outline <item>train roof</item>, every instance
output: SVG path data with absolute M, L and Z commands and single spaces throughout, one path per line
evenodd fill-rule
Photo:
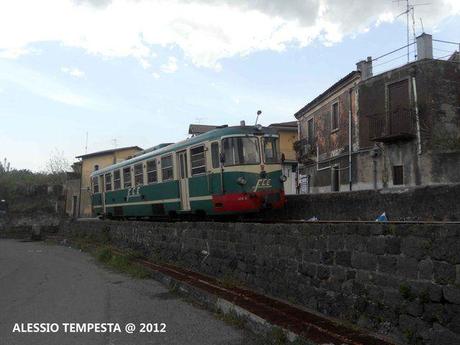
M 115 169 L 121 168 L 125 166 L 133 164 L 143 160 L 179 150 L 205 141 L 217 139 L 223 136 L 238 134 L 248 135 L 253 134 L 268 134 L 275 135 L 279 132 L 274 128 L 266 127 L 244 126 L 233 126 L 231 127 L 223 127 L 212 130 L 197 136 L 186 139 L 177 143 L 166 146 L 158 149 L 132 158 L 100 169 L 91 173 L 91 177 L 109 172 Z

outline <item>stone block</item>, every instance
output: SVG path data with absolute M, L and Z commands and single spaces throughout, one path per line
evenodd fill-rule
M 350 267 L 351 265 L 351 252 L 349 251 L 337 251 L 336 254 L 336 264 L 339 265 L 347 267 Z M 459 270 L 459 280 L 460 278 L 460 268 Z
M 393 273 L 396 271 L 397 261 L 397 257 L 395 256 L 378 256 L 377 258 L 378 266 L 378 270 L 379 272 L 388 273 Z
M 370 237 L 367 243 L 367 251 L 372 254 L 375 254 L 380 255 L 385 253 L 386 245 L 386 239 L 383 235 L 378 237 Z
M 444 299 L 450 303 L 456 304 L 460 305 L 460 287 L 452 285 L 448 285 L 443 287 L 443 293 Z
M 321 263 L 327 265 L 333 265 L 334 263 L 335 252 L 333 251 L 323 251 L 321 254 Z
M 319 250 L 313 249 L 308 249 L 303 252 L 302 260 L 305 262 L 316 263 L 320 263 L 321 259 L 321 253 Z
M 401 252 L 406 256 L 414 258 L 418 260 L 422 259 L 426 256 L 428 251 L 431 246 L 431 242 L 429 239 L 412 236 L 408 236 L 402 240 L 401 247 Z
M 402 277 L 412 279 L 416 279 L 418 275 L 418 263 L 417 259 L 400 256 L 397 261 L 397 274 Z
M 430 259 L 426 259 L 421 261 L 420 261 L 418 265 L 418 270 L 419 274 L 418 279 L 425 280 L 432 280 L 433 278 L 433 263 Z
M 351 263 L 353 268 L 368 270 L 376 270 L 377 264 L 377 257 L 374 255 L 366 253 L 357 252 L 353 252 L 352 255 L 351 259 Z
M 400 254 L 401 252 L 401 242 L 400 238 L 392 236 L 390 237 L 386 237 L 385 244 L 385 252 L 388 254 Z
M 345 242 L 345 249 L 349 251 L 355 251 L 364 252 L 366 249 L 367 245 L 367 241 L 366 237 L 353 234 L 346 237 Z
M 317 268 L 317 278 L 321 280 L 324 280 L 329 279 L 330 275 L 330 268 L 326 266 L 322 265 L 319 265 Z
M 444 262 L 435 261 L 434 264 L 434 279 L 436 283 L 445 285 L 446 284 L 452 284 L 455 282 L 456 278 L 456 270 L 455 266 Z
M 454 333 L 445 327 L 442 326 L 438 324 L 434 324 L 432 334 L 432 339 L 434 340 L 434 344 L 439 345 L 449 345 L 460 344 L 460 335 Z

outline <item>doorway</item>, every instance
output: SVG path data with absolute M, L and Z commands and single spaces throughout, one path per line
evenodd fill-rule
M 181 205 L 182 211 L 190 211 L 189 187 L 188 184 L 188 168 L 187 151 L 182 151 L 177 153 L 178 171 L 179 185 Z

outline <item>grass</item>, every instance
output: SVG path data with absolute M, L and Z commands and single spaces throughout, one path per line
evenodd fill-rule
M 96 252 L 96 257 L 98 261 L 115 270 L 119 272 L 126 273 L 135 278 L 142 279 L 151 277 L 150 271 L 145 268 L 141 265 L 137 263 L 132 255 L 128 254 L 115 254 L 110 247 L 100 247 Z
M 232 310 L 228 313 L 224 313 L 222 310 L 218 309 L 216 313 L 216 318 L 223 321 L 228 324 L 237 328 L 242 329 L 244 328 L 246 323 L 246 319 L 236 314 L 236 312 Z

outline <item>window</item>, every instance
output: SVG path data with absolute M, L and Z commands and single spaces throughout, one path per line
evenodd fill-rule
M 92 178 L 93 186 L 93 192 L 95 193 L 99 193 L 99 178 L 100 177 L 96 176 Z
M 104 177 L 105 179 L 105 190 L 107 191 L 111 191 L 112 189 L 112 175 L 111 173 L 107 173 L 107 175 L 106 173 Z
M 393 166 L 393 185 L 403 185 L 403 166 L 401 165 L 397 165 L 399 166 Z
M 312 118 L 307 121 L 307 140 L 309 144 L 311 144 L 313 143 L 314 133 L 313 122 L 313 118 Z
M 147 161 L 147 183 L 149 184 L 156 183 L 158 182 L 157 169 L 156 160 L 149 160 L 151 161 Z
M 130 188 L 131 186 L 131 168 L 129 167 L 127 167 L 123 169 L 123 176 L 124 188 Z
M 135 186 L 142 185 L 143 185 L 144 182 L 143 181 L 144 176 L 143 171 L 143 164 L 141 163 L 134 166 L 134 178 Z
M 120 170 L 115 170 L 113 173 L 113 179 L 114 190 L 119 190 L 121 187 L 121 181 L 120 174 Z
M 99 165 L 94 165 L 94 171 L 100 170 L 99 169 Z
M 222 142 L 225 160 L 224 165 L 226 166 L 231 165 L 256 164 L 260 163 L 260 156 L 259 152 L 258 139 L 254 137 L 235 137 L 231 138 L 225 138 Z
M 195 175 L 201 174 L 206 172 L 205 149 L 204 145 L 190 149 L 191 160 L 192 176 Z
M 211 144 L 211 148 L 212 164 L 212 168 L 214 169 L 219 167 L 220 165 L 219 150 L 219 146 L 218 142 L 215 142 Z
M 274 137 L 265 137 L 264 140 L 264 149 L 265 163 L 279 163 L 279 159 L 280 155 L 278 151 L 278 139 Z
M 339 103 L 337 102 L 332 105 L 331 120 L 331 130 L 333 131 L 338 129 L 339 127 Z
M 162 181 L 171 180 L 173 179 L 173 166 L 172 157 L 170 154 L 169 156 L 163 157 L 161 159 L 162 179 Z

